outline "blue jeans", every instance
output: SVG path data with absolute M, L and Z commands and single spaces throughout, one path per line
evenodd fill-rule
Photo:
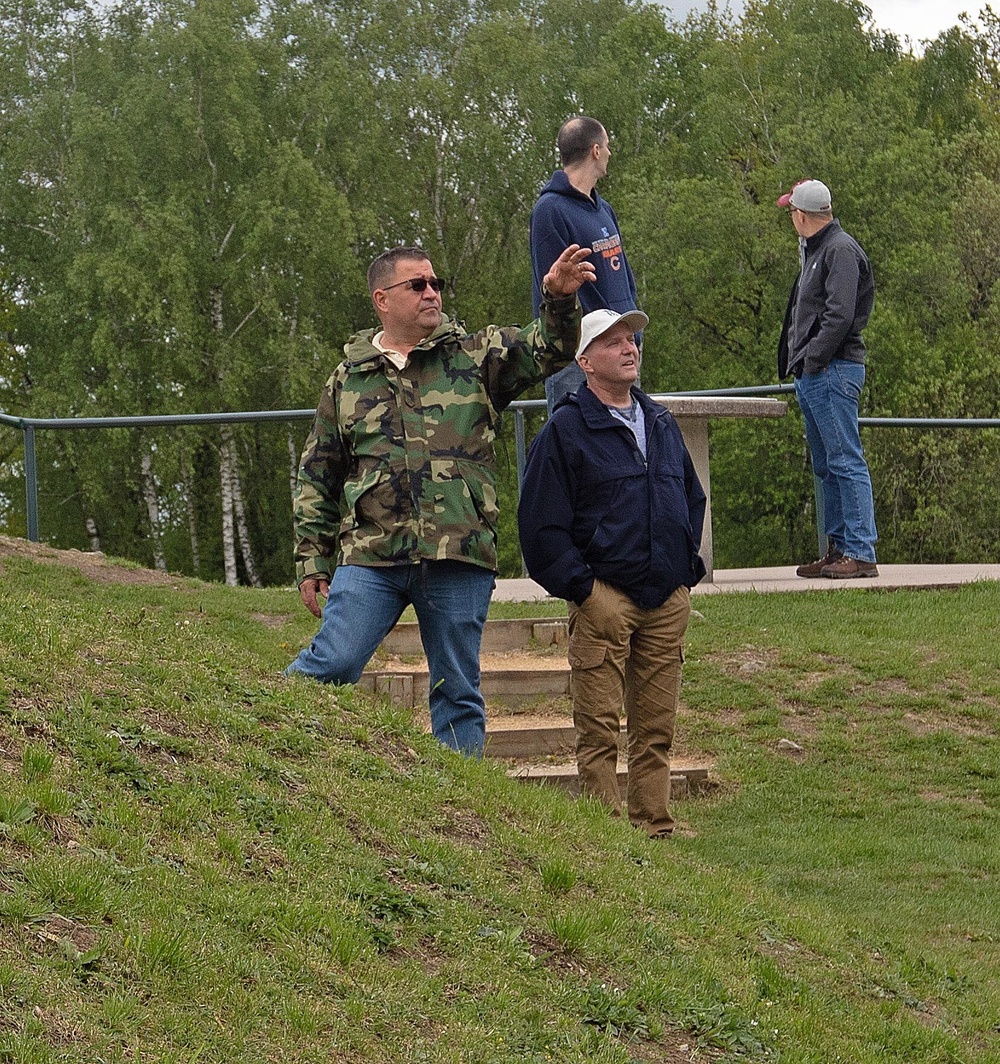
M 429 668 L 431 726 L 436 739 L 462 754 L 481 756 L 485 739 L 485 709 L 480 687 L 480 649 L 482 634 L 495 581 L 495 573 L 474 565 L 451 561 L 427 561 L 419 564 L 387 567 L 341 565 L 335 570 L 319 631 L 312 642 L 285 670 L 287 675 L 302 674 L 327 683 L 354 684 L 379 645 L 394 626 L 408 603 L 414 606 Z
M 805 421 L 806 435 L 812 458 L 813 471 L 822 484 L 825 532 L 828 538 L 847 557 L 874 563 L 877 536 L 870 473 L 863 453 L 858 426 L 859 399 L 865 380 L 865 366 L 836 358 L 819 373 L 803 375 L 795 381 L 796 396 Z

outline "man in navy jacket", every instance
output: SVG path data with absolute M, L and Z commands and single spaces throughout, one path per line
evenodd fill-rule
M 578 297 L 583 313 L 603 308 L 622 313 L 637 308 L 636 283 L 624 251 L 618 221 L 613 208 L 597 192 L 596 183 L 606 175 L 611 154 L 607 132 L 601 122 L 579 114 L 565 121 L 557 134 L 557 146 L 563 169 L 556 170 L 541 192 L 532 212 L 530 227 L 530 247 L 532 259 L 534 316 L 537 317 L 542 298 L 542 281 L 548 268 L 568 245 L 575 244 L 592 249 L 591 264 L 595 267 L 596 278 L 580 287 Z M 573 363 L 545 380 L 545 387 L 550 415 L 557 400 L 567 392 L 576 391 L 584 378 L 578 366 Z
M 630 821 L 654 839 L 671 835 L 675 823 L 670 811 L 670 755 L 680 691 L 683 643 L 690 612 L 690 590 L 706 573 L 699 551 L 706 498 L 674 418 L 635 386 L 640 360 L 634 333 L 649 324 L 641 310 L 620 314 L 604 309 L 584 315 L 576 359 L 587 380 L 577 392 L 565 396 L 533 442 L 525 470 L 518 515 L 522 551 L 529 574 L 551 594 L 568 600 L 574 721 L 577 732 L 577 758 L 583 790 L 622 812 L 617 780 L 617 751 L 622 706 L 626 710 L 628 741 L 627 811 Z

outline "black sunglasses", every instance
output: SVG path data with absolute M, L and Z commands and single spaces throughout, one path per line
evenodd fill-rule
M 417 293 L 423 292 L 429 285 L 434 291 L 439 293 L 443 291 L 446 282 L 442 279 L 437 277 L 428 278 L 417 278 L 405 280 L 383 288 L 383 292 L 399 286 L 406 285 L 413 291 Z

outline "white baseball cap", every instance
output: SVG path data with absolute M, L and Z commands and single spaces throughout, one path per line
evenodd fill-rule
M 625 322 L 631 329 L 633 333 L 641 331 L 649 324 L 649 318 L 643 311 L 635 310 L 620 314 L 609 309 L 604 308 L 587 313 L 582 317 L 580 338 L 576 352 L 576 357 L 580 356 L 590 344 L 594 340 L 605 333 L 619 322 Z

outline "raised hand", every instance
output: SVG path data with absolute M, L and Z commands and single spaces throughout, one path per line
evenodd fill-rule
M 543 280 L 544 289 L 552 296 L 559 297 L 573 295 L 585 282 L 596 282 L 596 272 L 594 266 L 586 260 L 592 253 L 591 248 L 572 243 L 562 253 L 552 265 Z

